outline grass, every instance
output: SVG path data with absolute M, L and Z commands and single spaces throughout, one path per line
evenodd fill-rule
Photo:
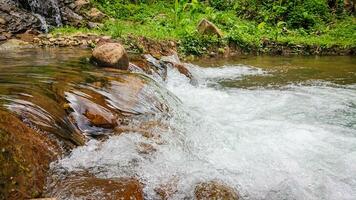
M 53 33 L 73 34 L 78 32 L 87 33 L 93 33 L 109 35 L 115 38 L 125 38 L 130 35 L 135 36 L 144 36 L 151 39 L 160 40 L 174 40 L 180 43 L 181 51 L 186 54 L 193 54 L 200 55 L 206 53 L 206 47 L 213 46 L 223 47 L 228 44 L 234 44 L 244 50 L 259 49 L 265 40 L 286 45 L 302 45 L 326 47 L 331 47 L 336 46 L 344 48 L 352 48 L 356 47 L 356 21 L 354 16 L 345 16 L 340 19 L 336 18 L 328 19 L 327 23 L 322 22 L 318 23 L 307 29 L 302 27 L 296 28 L 289 28 L 289 25 L 284 22 L 278 22 L 277 24 L 239 17 L 234 10 L 225 10 L 221 11 L 195 1 L 180 5 L 162 1 L 158 1 L 150 4 L 142 3 L 135 4 L 129 3 L 122 3 L 116 0 L 95 0 L 94 3 L 112 19 L 105 22 L 103 28 L 94 30 L 83 28 L 64 27 L 53 30 Z M 224 32 L 224 38 L 219 38 L 199 35 L 196 30 L 196 26 L 202 18 L 206 18 L 216 24 Z

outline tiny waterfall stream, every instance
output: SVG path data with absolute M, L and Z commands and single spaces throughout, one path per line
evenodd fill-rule
M 77 141 L 74 133 L 76 129 L 89 138 L 86 144 L 78 147 L 64 155 L 61 159 L 51 164 L 51 177 L 49 181 L 47 195 L 63 199 L 76 198 L 53 188 L 57 181 L 72 173 L 88 172 L 100 178 L 136 177 L 144 186 L 145 199 L 158 199 L 155 188 L 168 180 L 175 180 L 178 189 L 169 199 L 194 199 L 194 185 L 202 181 L 219 180 L 234 188 L 243 199 L 259 200 L 306 199 L 350 200 L 356 197 L 356 59 L 351 57 L 323 57 L 319 58 L 299 57 L 284 58 L 272 57 L 250 57 L 234 60 L 200 61 L 188 66 L 197 81 L 193 86 L 187 78 L 174 69 L 168 69 L 167 80 L 163 81 L 137 73 L 125 73 L 118 71 L 95 68 L 80 58 L 89 56 L 89 52 L 82 50 L 73 55 L 73 50 L 29 50 L 0 57 L 0 101 L 2 106 L 28 120 L 34 127 L 54 133 L 64 141 Z M 89 125 L 87 111 L 101 113 L 107 122 L 100 127 Z M 149 144 L 154 150 L 149 153 L 142 153 L 137 144 Z M 119 117 L 118 125 L 125 128 L 113 128 L 110 119 Z M 70 106 L 70 117 L 62 110 Z

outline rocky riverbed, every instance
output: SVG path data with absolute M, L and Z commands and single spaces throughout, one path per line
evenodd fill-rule
M 99 141 L 104 142 L 110 137 L 124 134 L 139 133 L 147 140 L 136 144 L 139 154 L 148 157 L 154 154 L 158 146 L 163 145 L 165 141 L 163 133 L 171 128 L 167 121 L 172 113 L 171 103 L 176 102 L 175 98 L 167 96 L 152 78 L 159 82 L 167 79 L 167 68 L 175 68 L 189 78 L 194 79 L 189 71 L 176 55 L 161 58 L 160 60 L 150 55 L 140 56 L 130 56 L 131 63 L 128 63 L 128 56 L 124 48 L 119 43 L 103 43 L 98 45 L 93 54 L 93 61 L 101 68 L 105 66 L 104 70 L 95 75 L 87 74 L 83 76 L 77 76 L 78 69 L 74 69 L 62 77 L 58 74 L 44 82 L 33 80 L 26 80 L 30 83 L 16 89 L 22 93 L 12 93 L 8 90 L 13 86 L 10 79 L 11 69 L 1 76 L 2 86 L 0 90 L 2 92 L 1 99 L 0 131 L 2 140 L 0 162 L 2 166 L 1 175 L 1 199 L 17 199 L 41 197 L 46 196 L 61 199 L 93 198 L 108 199 L 144 199 L 144 183 L 136 176 L 109 179 L 99 178 L 89 171 L 75 172 L 69 174 L 61 172 L 62 169 L 54 167 L 50 170 L 50 163 L 65 156 L 75 148 L 94 138 Z M 201 182 L 196 187 L 196 199 L 219 198 L 238 199 L 238 192 L 221 182 L 217 180 L 211 182 Z M 157 196 L 166 200 L 176 193 L 176 187 L 178 177 L 171 180 L 167 180 L 155 189 Z M 22 53 L 11 48 L 2 51 Z M 110 59 L 114 63 L 101 62 Z M 44 91 L 40 87 L 50 87 Z M 38 76 L 46 76 L 46 72 Z

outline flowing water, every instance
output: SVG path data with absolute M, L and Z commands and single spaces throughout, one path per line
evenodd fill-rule
M 53 172 L 60 175 L 72 172 L 87 171 L 101 178 L 126 177 L 137 177 L 144 185 L 145 199 L 158 199 L 153 189 L 174 178 L 178 191 L 171 199 L 192 199 L 194 195 L 194 186 L 201 181 L 219 180 L 236 189 L 243 199 L 270 199 L 274 200 L 291 199 L 302 200 L 306 199 L 351 200 L 356 198 L 356 57 L 243 57 L 227 60 L 203 60 L 188 66 L 197 81 L 193 86 L 187 78 L 174 69 L 169 69 L 166 81 L 144 76 L 139 73 L 127 74 L 120 72 L 94 68 L 84 60 L 79 58 L 88 56 L 90 52 L 82 50 L 61 49 L 63 50 L 29 50 L 0 55 L 0 100 L 3 106 L 29 120 L 37 127 L 47 127 L 47 131 L 54 132 L 62 138 L 75 141 L 71 135 L 76 128 L 62 111 L 62 101 L 69 102 L 74 114 L 72 119 L 81 133 L 91 138 L 84 146 L 78 147 L 52 165 Z M 135 116 L 128 121 L 132 124 L 139 126 L 142 121 L 156 121 L 168 128 L 154 128 L 148 130 L 160 136 L 153 140 L 131 127 L 122 134 L 112 134 L 110 129 L 88 126 L 87 120 L 81 115 L 85 106 L 93 107 L 109 117 L 118 110 Z M 142 154 L 137 148 L 137 144 L 142 142 L 152 145 L 156 150 L 150 154 Z M 132 93 L 135 77 L 145 80 L 146 86 L 138 92 Z M 109 136 L 104 140 L 97 140 L 98 135 Z M 99 81 L 108 85 L 104 87 L 97 87 Z M 132 100 L 138 98 L 137 102 L 133 105 Z M 127 87 L 124 83 L 132 84 Z

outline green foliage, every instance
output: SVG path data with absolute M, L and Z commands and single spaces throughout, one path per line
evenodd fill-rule
M 313 27 L 318 23 L 326 23 L 330 21 L 334 16 L 332 16 L 332 9 L 328 5 L 327 0 L 296 0 L 292 1 L 284 0 L 241 0 L 236 2 L 234 6 L 237 13 L 245 18 L 262 22 L 263 21 L 275 25 L 280 21 L 287 22 L 287 26 L 290 28 L 301 28 L 308 29 Z
M 199 56 L 209 52 L 209 47 L 221 47 L 225 45 L 226 45 L 224 40 L 220 39 L 215 36 L 199 36 L 197 32 L 195 31 L 193 32 L 187 32 L 180 42 L 180 51 L 185 54 L 188 55 L 195 55 Z
M 330 7 L 327 0 L 295 0 L 291 1 L 285 0 L 211 0 L 207 1 L 189 0 L 135 0 L 92 0 L 102 11 L 113 18 L 105 23 L 104 28 L 95 30 L 79 29 L 68 27 L 61 28 L 54 31 L 69 34 L 77 32 L 95 32 L 125 39 L 128 35 L 141 36 L 159 40 L 172 39 L 180 43 L 180 50 L 186 54 L 201 55 L 209 52 L 210 48 L 214 46 L 218 48 L 228 44 L 237 46 L 246 51 L 251 51 L 261 48 L 266 41 L 274 43 L 306 45 L 331 46 L 337 45 L 345 47 L 356 47 L 356 24 L 355 17 L 349 16 L 343 9 L 342 0 L 338 0 L 338 7 Z M 223 38 L 200 36 L 196 30 L 197 23 L 204 18 L 210 20 L 225 33 Z
M 209 4 L 214 8 L 218 10 L 222 10 L 223 11 L 231 9 L 234 5 L 235 4 L 234 2 L 236 1 L 232 0 L 209 0 Z

